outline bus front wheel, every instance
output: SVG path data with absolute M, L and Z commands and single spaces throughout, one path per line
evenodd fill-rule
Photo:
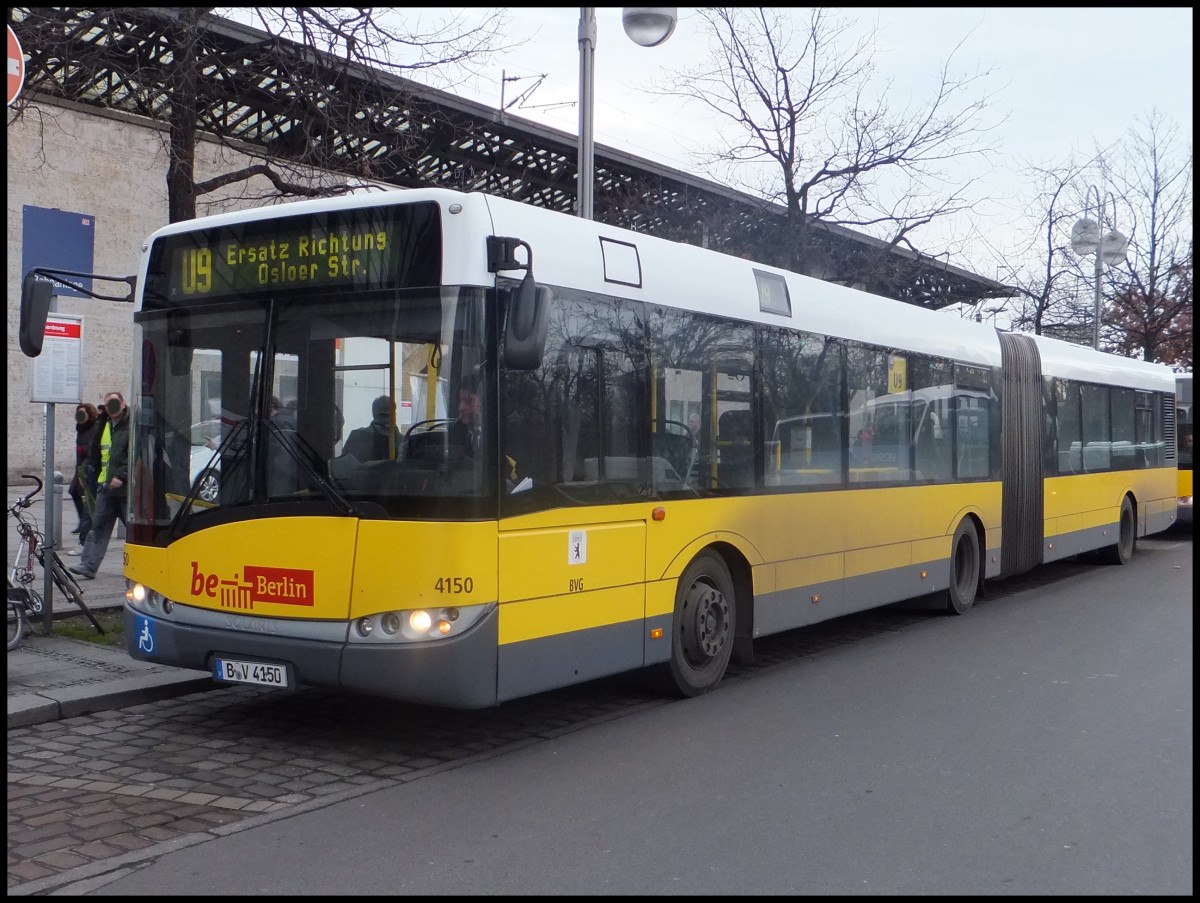
M 1136 547 L 1136 531 L 1134 509 L 1129 497 L 1125 496 L 1122 501 L 1120 513 L 1118 536 L 1117 542 L 1101 550 L 1101 558 L 1106 564 L 1121 565 L 1128 564 L 1132 558 Z
M 981 564 L 980 546 L 978 536 L 970 520 L 964 519 L 957 528 L 952 541 L 949 586 L 946 592 L 946 613 L 959 615 L 964 614 L 972 608 L 977 594 Z
M 660 674 L 668 691 L 684 697 L 693 697 L 709 691 L 719 683 L 729 663 L 735 640 L 736 609 L 733 583 L 724 561 L 714 552 L 704 552 L 695 558 L 681 576 L 677 589 L 672 625 L 670 660 L 662 665 Z

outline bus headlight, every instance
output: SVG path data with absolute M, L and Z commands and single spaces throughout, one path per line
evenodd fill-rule
M 392 643 L 415 643 L 452 637 L 464 633 L 496 607 L 494 602 L 483 605 L 459 607 L 427 608 L 389 611 L 358 618 L 355 622 L 349 638 L 351 642 Z M 376 624 L 381 628 L 377 632 L 371 628 Z
M 127 579 L 125 597 L 131 608 L 145 614 L 158 615 L 161 609 L 166 613 L 171 610 L 164 605 L 166 600 L 160 593 L 140 583 Z

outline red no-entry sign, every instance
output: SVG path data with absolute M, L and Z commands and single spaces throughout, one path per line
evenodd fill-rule
M 8 56 L 7 69 L 7 101 L 6 106 L 11 106 L 18 96 L 23 85 L 25 74 L 25 66 L 23 54 L 19 41 L 11 25 L 7 29 Z

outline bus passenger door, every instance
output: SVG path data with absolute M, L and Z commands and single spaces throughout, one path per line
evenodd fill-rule
M 543 526 L 502 530 L 499 536 L 499 619 L 498 701 L 635 669 L 643 664 L 643 632 L 646 523 L 635 516 L 644 513 L 643 506 L 608 506 L 589 511 L 588 519 L 565 523 L 562 516 Z
M 570 337 L 550 347 L 540 380 L 520 373 L 504 373 L 505 449 L 524 443 L 515 460 L 528 485 L 503 499 L 501 519 L 499 541 L 499 633 L 498 696 L 499 701 L 641 667 L 644 660 L 645 554 L 647 505 L 635 504 L 652 492 L 653 468 L 644 433 L 642 373 L 625 349 L 595 332 L 574 335 L 552 321 L 551 337 Z

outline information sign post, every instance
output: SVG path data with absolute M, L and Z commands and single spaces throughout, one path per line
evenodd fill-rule
M 82 399 L 83 317 L 51 313 L 47 317 L 41 355 L 31 359 L 31 401 L 45 403 L 46 453 L 44 469 L 44 488 L 46 552 L 47 556 L 61 544 L 61 501 L 62 487 L 55 479 L 54 459 L 55 451 L 55 403 L 78 404 Z M 54 588 L 51 569 L 44 566 L 43 609 L 43 630 L 48 635 L 52 630 Z

